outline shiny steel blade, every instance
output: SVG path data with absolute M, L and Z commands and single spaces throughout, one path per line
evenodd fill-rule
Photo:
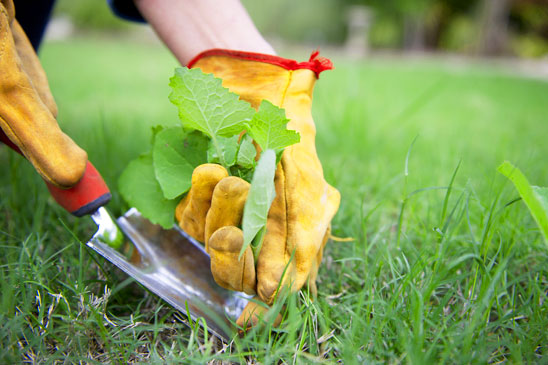
M 119 252 L 108 245 L 120 233 L 115 222 L 103 207 L 91 216 L 99 227 L 97 232 L 87 244 L 97 252 L 185 315 L 189 313 L 193 321 L 203 317 L 206 321 L 208 331 L 228 341 L 234 332 L 232 324 L 238 318 L 248 301 L 248 296 L 221 288 L 214 280 L 210 270 L 210 258 L 199 243 L 177 227 L 167 230 L 150 222 L 133 208 L 117 220 L 119 227 L 130 240 L 138 254 L 132 256 L 131 262 Z

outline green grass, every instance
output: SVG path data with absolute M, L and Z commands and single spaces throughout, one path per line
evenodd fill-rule
M 342 360 L 346 363 L 381 362 L 438 363 L 545 362 L 548 355 L 548 252 L 540 232 L 509 181 L 495 171 L 505 158 L 517 165 L 533 184 L 547 186 L 548 83 L 522 78 L 481 65 L 452 67 L 436 62 L 411 62 L 407 60 L 372 60 L 361 63 L 335 59 L 336 70 L 322 74 L 315 93 L 314 114 L 318 130 L 317 145 L 327 179 L 342 192 L 342 204 L 333 224 L 334 236 L 355 238 L 352 242 L 329 242 L 319 274 L 319 298 L 312 303 L 304 293 L 287 297 L 283 326 L 272 332 L 257 332 L 225 344 L 205 336 L 196 324 L 191 330 L 181 320 L 182 316 L 82 245 L 96 229 L 89 219 L 74 219 L 55 204 L 39 178 L 23 159 L 4 148 L 0 149 L 0 280 L 2 293 L 0 301 L 0 362 L 40 361 L 57 362 L 207 362 L 213 360 L 300 363 Z M 177 62 L 160 46 L 85 38 L 45 45 L 41 55 L 60 109 L 59 123 L 89 153 L 90 160 L 100 169 L 115 195 L 108 209 L 118 216 L 127 209 L 117 193 L 116 180 L 127 162 L 143 151 L 148 142 L 152 125 L 177 123 L 176 110 L 167 100 L 168 80 Z

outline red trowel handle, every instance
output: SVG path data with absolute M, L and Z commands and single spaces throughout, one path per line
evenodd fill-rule
M 78 217 L 94 213 L 98 208 L 107 204 L 111 198 L 111 194 L 108 187 L 99 173 L 92 164 L 88 160 L 84 174 L 77 184 L 68 189 L 62 189 L 46 181 L 46 184 L 52 196 L 57 202 L 60 205 L 69 212 Z
M 78 217 L 93 213 L 100 207 L 107 204 L 111 198 L 111 194 L 108 187 L 99 173 L 92 164 L 88 160 L 84 175 L 76 185 L 68 189 L 62 189 L 44 180 L 52 196 L 57 202 L 60 205 L 69 212 Z M 10 141 L 4 133 L 0 129 L 0 141 L 4 143 L 17 152 L 22 154 L 18 147 Z

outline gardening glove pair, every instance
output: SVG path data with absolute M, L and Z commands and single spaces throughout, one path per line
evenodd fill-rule
M 238 177 L 230 176 L 222 165 L 204 164 L 194 170 L 191 189 L 176 208 L 176 218 L 181 228 L 198 240 L 204 242 L 211 257 L 211 269 L 216 282 L 225 288 L 255 295 L 257 299 L 269 305 L 273 303 L 280 287 L 285 287 L 297 292 L 306 284 L 314 297 L 317 291 L 315 282 L 324 247 L 330 233 L 330 221 L 338 209 L 340 200 L 340 193 L 325 181 L 322 168 L 315 149 L 315 127 L 311 114 L 312 95 L 314 84 L 320 72 L 332 68 L 331 62 L 314 53 L 308 62 L 298 62 L 274 56 L 223 50 L 212 50 L 201 54 L 189 64 L 222 79 L 223 85 L 257 109 L 263 98 L 284 109 L 289 122 L 287 128 L 300 132 L 300 143 L 285 148 L 275 174 L 275 197 L 268 214 L 266 233 L 256 264 L 249 246 L 239 261 L 239 255 L 243 242 L 243 234 L 240 228 L 243 211 L 250 184 Z M 260 315 L 266 311 L 265 307 L 251 300 L 236 323 L 244 328 L 256 324 Z
M 15 10 L 12 0 L 0 0 L 0 128 L 9 139 L 34 166 L 40 175 L 48 182 L 62 188 L 69 188 L 78 182 L 84 173 L 87 161 L 87 154 L 66 135 L 60 129 L 56 121 L 57 107 L 51 94 L 45 73 L 31 44 L 15 18 Z

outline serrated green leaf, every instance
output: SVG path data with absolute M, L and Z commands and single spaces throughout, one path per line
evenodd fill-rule
M 251 138 L 248 134 L 244 134 L 240 143 L 239 151 L 238 152 L 236 164 L 244 168 L 249 169 L 254 167 L 256 163 L 255 159 L 257 152 Z
M 240 136 L 236 135 L 231 137 L 226 138 L 222 137 L 217 137 L 216 141 L 217 143 L 216 145 L 213 140 L 210 141 L 207 152 L 207 159 L 209 163 L 217 163 L 222 165 L 226 168 L 233 166 L 236 162 L 236 157 L 239 147 L 238 140 Z
M 216 136 L 229 137 L 238 134 L 245 129 L 248 121 L 252 118 L 254 111 L 248 102 L 240 100 L 238 95 L 223 87 L 220 79 L 216 78 L 211 74 L 205 74 L 199 69 L 190 69 L 186 68 L 176 68 L 175 74 L 170 80 L 171 93 L 168 98 L 179 109 L 179 117 L 184 127 L 201 131 L 215 140 Z
M 534 219 L 539 227 L 544 237 L 546 245 L 548 242 L 548 189 L 546 188 L 535 187 L 531 186 L 524 174 L 516 167 L 506 160 L 505 162 L 498 167 L 498 171 L 510 180 L 514 185 L 520 196 L 525 203 Z
M 270 102 L 263 100 L 258 111 L 253 117 L 250 123 L 248 132 L 251 136 L 258 144 L 262 150 L 272 149 L 277 152 L 288 146 L 300 142 L 300 136 L 296 131 L 285 129 L 289 120 L 285 117 L 285 111 L 275 106 Z
M 131 206 L 136 208 L 147 218 L 152 222 L 158 224 L 167 229 L 172 228 L 174 221 L 174 212 L 178 201 L 166 199 L 159 184 L 156 179 L 154 171 L 152 158 L 151 154 L 141 156 L 130 162 L 119 178 L 119 189 L 120 193 L 126 202 Z
M 242 221 L 242 227 L 244 239 L 243 245 L 240 253 L 240 257 L 261 230 L 266 227 L 268 212 L 275 196 L 275 191 L 274 178 L 276 167 L 276 156 L 274 151 L 270 149 L 263 151 L 255 169 L 244 209 Z M 254 248 L 262 246 L 262 242 L 257 242 Z M 254 256 L 258 257 L 258 250 L 254 250 Z
M 154 172 L 166 199 L 174 199 L 187 191 L 191 185 L 191 179 L 193 171 L 196 166 L 188 161 L 198 162 L 203 161 L 203 155 L 206 153 L 198 148 L 185 148 L 185 139 L 186 135 L 181 127 L 170 127 L 162 130 L 156 134 L 154 141 L 152 153 Z M 195 146 L 186 146 L 189 147 L 197 147 Z

